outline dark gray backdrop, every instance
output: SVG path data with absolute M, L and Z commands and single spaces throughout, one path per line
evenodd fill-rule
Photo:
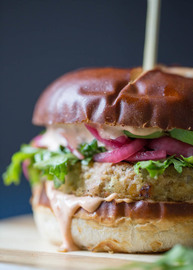
M 140 0 L 53 0 L 19 0 L 0 0 L 0 57 L 1 61 L 0 84 L 0 115 L 1 122 L 0 155 L 1 174 L 9 162 L 12 153 L 18 150 L 21 143 L 27 142 L 42 129 L 31 125 L 31 119 L 34 105 L 39 95 L 46 86 L 56 78 L 68 71 L 82 67 L 95 66 L 121 66 L 125 67 L 141 65 L 142 61 L 146 11 L 146 0 Z M 193 0 L 163 0 L 162 9 L 159 51 L 159 62 L 170 64 L 176 63 L 193 67 Z M 0 180 L 0 218 L 30 212 L 29 198 L 30 194 L 30 189 L 26 180 L 22 177 L 22 183 L 18 186 L 5 187 Z

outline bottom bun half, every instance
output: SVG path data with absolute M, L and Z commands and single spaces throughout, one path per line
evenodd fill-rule
M 112 223 L 105 223 L 97 219 L 93 218 L 93 216 L 75 214 L 73 218 L 72 217 L 71 230 L 72 238 L 75 244 L 81 249 L 95 251 L 121 252 L 130 253 L 144 253 L 161 252 L 170 249 L 176 244 L 181 244 L 186 246 L 193 247 L 193 217 L 189 216 L 173 218 L 155 219 L 143 218 L 134 219 L 126 216 L 119 218 Z M 51 242 L 57 245 L 62 245 L 62 235 L 56 218 L 51 208 L 41 205 L 36 205 L 33 209 L 36 224 L 42 236 Z

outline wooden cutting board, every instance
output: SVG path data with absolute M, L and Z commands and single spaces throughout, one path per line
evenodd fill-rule
M 35 227 L 32 216 L 23 216 L 0 221 L 0 263 L 11 263 L 13 268 L 18 269 L 18 265 L 26 265 L 38 268 L 51 269 L 58 269 L 73 270 L 78 269 L 83 270 L 113 268 L 119 268 L 120 265 L 129 264 L 133 261 L 152 262 L 159 258 L 161 255 L 135 255 L 115 253 L 114 254 L 106 253 L 96 253 L 84 251 L 78 251 L 66 253 L 58 252 L 57 247 L 51 245 L 40 237 Z

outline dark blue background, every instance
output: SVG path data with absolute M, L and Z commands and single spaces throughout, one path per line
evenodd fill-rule
M 0 116 L 1 121 L 0 158 L 0 168 L 2 173 L 9 162 L 11 156 L 23 142 L 27 142 L 42 129 L 31 125 L 31 119 L 34 105 L 39 95 L 46 86 L 56 78 L 68 71 L 82 67 L 95 66 L 136 66 L 142 64 L 146 8 L 146 0 L 113 0 L 109 1 L 101 0 L 94 1 L 88 0 L 38 0 L 1 0 L 0 5 L 0 57 L 1 61 L 0 70 Z M 176 63 L 189 66 L 193 66 L 193 0 L 163 0 L 161 22 L 159 50 L 159 62 L 170 64 Z M 30 189 L 27 181 L 23 177 L 20 186 L 5 187 L 0 180 L 0 218 L 31 212 L 29 201 L 30 195 Z

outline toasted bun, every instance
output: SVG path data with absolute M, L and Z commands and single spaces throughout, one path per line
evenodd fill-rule
M 187 246 L 193 247 L 193 219 L 192 215 L 178 215 L 175 217 L 169 218 L 156 218 L 144 217 L 136 219 L 126 215 L 107 222 L 103 221 L 102 217 L 95 218 L 95 215 L 91 214 L 89 219 L 88 213 L 83 214 L 81 213 L 76 214 L 72 220 L 71 232 L 74 243 L 81 249 L 96 251 L 123 252 L 132 253 L 148 253 L 165 251 L 171 248 L 176 244 L 181 244 Z M 52 211 L 49 207 L 39 205 L 33 208 L 36 223 L 39 230 L 43 237 L 55 244 L 58 245 L 62 244 L 62 236 L 60 232 L 59 225 Z
M 33 123 L 39 125 L 49 125 L 61 123 L 83 123 L 81 122 L 140 127 L 158 127 L 162 129 L 180 128 L 185 129 L 193 129 L 193 120 L 192 116 L 193 106 L 193 78 L 189 78 L 193 75 L 193 69 L 185 68 L 168 68 L 161 67 L 142 73 L 141 68 L 135 69 L 102 68 L 84 69 L 69 73 L 61 77 L 49 86 L 41 96 L 36 105 L 33 117 Z

